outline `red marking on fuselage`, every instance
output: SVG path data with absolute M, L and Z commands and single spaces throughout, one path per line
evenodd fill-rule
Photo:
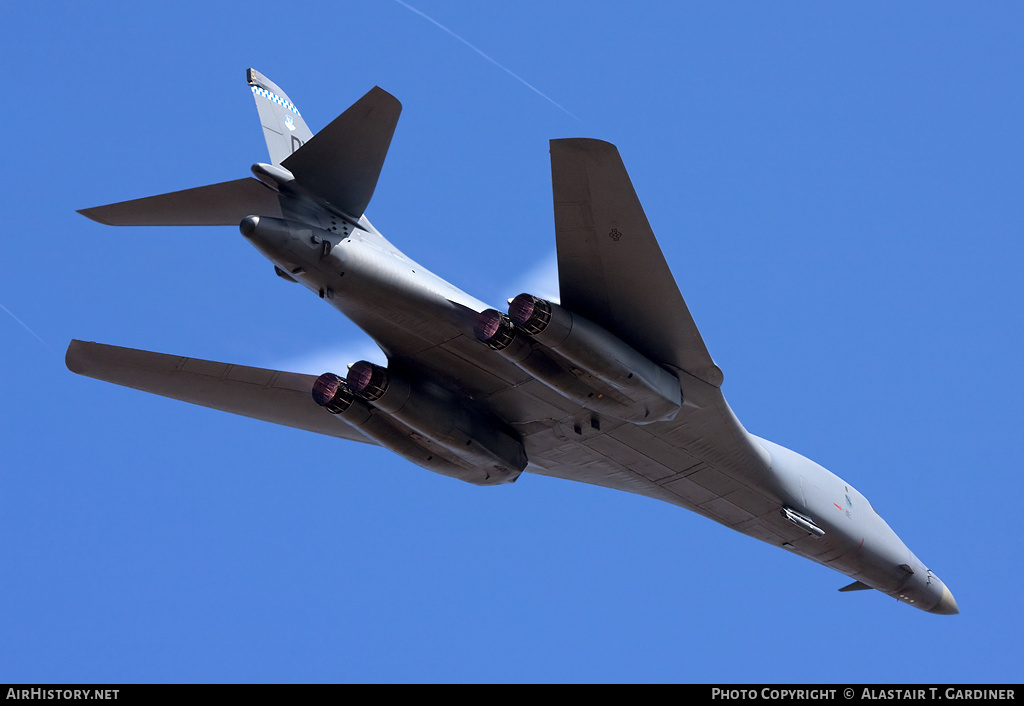
M 835 503 L 833 503 L 836 508 L 837 506 L 837 509 L 842 510 L 843 508 L 839 505 Z

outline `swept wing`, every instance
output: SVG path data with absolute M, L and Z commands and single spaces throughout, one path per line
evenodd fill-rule
M 372 443 L 353 427 L 325 414 L 311 399 L 310 392 L 315 376 L 144 351 L 96 343 L 73 340 L 66 353 L 66 365 L 73 372 L 89 377 L 222 411 L 330 436 L 367 443 Z

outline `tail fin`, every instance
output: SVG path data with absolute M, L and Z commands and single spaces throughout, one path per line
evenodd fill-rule
M 247 79 L 254 96 L 272 163 L 278 165 L 312 138 L 312 133 L 305 123 L 294 104 L 278 86 L 254 69 L 248 68 Z
M 273 165 L 289 170 L 301 188 L 298 193 L 311 195 L 356 221 L 361 217 L 374 192 L 401 110 L 400 102 L 382 89 L 374 88 L 315 136 L 311 132 L 283 91 L 252 68 L 246 73 L 256 101 Z M 255 179 L 247 178 L 193 189 L 82 210 L 82 214 L 101 223 L 113 225 L 236 225 L 245 216 L 253 214 L 280 217 L 285 200 Z

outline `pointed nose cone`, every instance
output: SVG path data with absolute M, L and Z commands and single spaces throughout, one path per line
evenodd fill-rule
M 937 604 L 927 612 L 944 615 L 954 615 L 959 613 L 958 606 L 954 597 L 947 587 L 943 584 L 942 596 Z

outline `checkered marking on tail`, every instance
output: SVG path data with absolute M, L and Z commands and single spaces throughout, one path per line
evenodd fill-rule
M 284 99 L 272 92 L 258 86 L 252 86 L 251 88 L 254 94 L 257 94 L 280 105 L 301 117 L 301 115 L 295 106 L 288 100 Z

